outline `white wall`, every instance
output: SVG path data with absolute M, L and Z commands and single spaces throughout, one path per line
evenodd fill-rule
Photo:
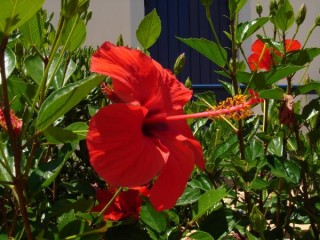
M 93 14 L 92 19 L 89 21 L 87 29 L 87 38 L 85 44 L 95 46 L 101 45 L 105 41 L 109 41 L 115 43 L 121 33 L 124 39 L 125 44 L 133 47 L 137 47 L 138 43 L 135 36 L 135 32 L 140 22 L 144 15 L 144 0 L 91 0 L 89 9 L 92 10 Z M 55 12 L 56 17 L 54 23 L 56 23 L 60 9 L 60 0 L 47 0 L 43 6 L 50 12 L 48 13 Z

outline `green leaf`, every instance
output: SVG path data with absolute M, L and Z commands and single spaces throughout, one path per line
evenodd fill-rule
M 8 35 L 14 30 L 19 27 L 31 18 L 42 6 L 44 2 L 44 0 L 1 0 L 0 3 L 0 32 L 2 32 L 6 35 Z
M 311 119 L 314 116 L 319 113 L 320 109 L 320 103 L 319 98 L 315 99 L 314 99 L 311 101 L 306 105 L 304 107 L 302 111 L 302 115 L 303 119 L 307 120 Z
M 236 15 L 242 8 L 245 4 L 246 4 L 247 0 L 230 0 L 229 3 L 229 8 L 230 14 Z
M 77 139 L 79 140 L 83 140 L 87 138 L 86 137 L 88 130 L 88 125 L 86 123 L 82 122 L 75 122 L 69 125 L 64 129 L 69 130 L 70 130 L 77 135 Z
M 265 73 L 266 85 L 268 86 L 279 81 L 280 80 L 298 71 L 303 68 L 303 66 L 285 65 L 283 66 L 278 66 L 277 68 Z
M 297 86 L 295 90 L 294 91 L 294 95 L 298 95 L 308 93 L 312 91 L 317 90 L 319 91 L 320 89 L 320 82 L 310 82 L 312 83 L 308 83 L 304 85 L 301 85 Z
M 59 87 L 59 88 L 65 86 L 72 75 L 76 70 L 77 69 L 77 65 L 74 61 L 70 60 L 68 63 L 68 65 L 66 71 L 65 70 L 65 63 L 62 64 L 63 68 L 64 67 L 63 69 L 65 72 L 62 84 Z
M 20 30 L 23 35 L 24 38 L 30 45 L 35 46 L 38 48 L 41 48 L 43 31 L 44 27 L 44 24 L 38 12 L 37 14 L 33 15 L 29 20 L 20 27 Z
M 151 228 L 155 232 L 160 234 L 165 232 L 167 228 L 168 224 L 167 218 L 164 212 L 159 212 L 154 209 L 151 205 L 152 204 L 146 204 L 141 207 L 140 218 L 140 220 L 145 224 L 147 228 Z
M 229 82 L 224 81 L 220 81 L 219 79 L 219 81 L 222 85 L 226 91 L 227 91 L 230 96 L 233 96 L 234 94 L 233 84 Z
M 65 128 L 55 127 L 50 126 L 44 131 L 44 135 L 46 136 L 48 143 L 53 144 L 77 142 L 86 138 L 87 131 L 88 127 L 85 123 L 77 122 L 79 123 L 74 123 Z
M 58 225 L 57 226 L 60 233 L 62 229 L 69 223 L 75 220 L 76 220 L 76 216 L 74 210 L 72 209 L 71 211 L 61 215 L 57 220 Z
M 276 26 L 280 29 L 284 31 L 286 31 L 291 27 L 295 20 L 294 15 L 294 11 L 292 6 L 288 0 L 283 0 L 283 2 L 278 9 L 274 18 L 274 22 Z
M 66 188 L 69 192 L 77 193 L 78 194 L 80 193 L 85 194 L 89 196 L 95 196 L 96 194 L 96 190 L 93 188 L 91 183 L 86 180 L 88 179 L 77 179 L 79 180 L 74 180 L 70 182 L 65 182 L 61 183 L 62 186 Z
M 269 17 L 263 17 L 261 18 L 255 19 L 251 21 L 245 22 L 240 23 L 237 28 L 236 39 L 238 43 L 241 43 L 251 36 L 252 34 L 258 30 L 265 24 L 269 21 Z
M 254 179 L 250 184 L 250 189 L 257 190 L 267 189 L 269 185 L 270 184 L 266 181 L 258 177 Z
M 161 31 L 161 22 L 160 18 L 157 13 L 156 9 L 154 9 L 147 15 L 144 18 L 139 25 L 136 34 L 137 39 L 143 48 L 146 49 L 150 48 L 157 40 L 159 38 Z
M 181 206 L 191 204 L 197 201 L 201 195 L 201 193 L 199 189 L 192 188 L 187 186 L 184 192 L 181 197 L 177 200 L 176 205 L 177 206 Z
M 284 179 L 288 182 L 290 182 L 294 184 L 298 184 L 300 180 L 300 176 L 301 170 L 300 166 L 298 164 L 291 160 L 280 157 L 273 156 L 275 157 L 272 158 L 272 162 L 267 165 L 271 168 L 271 172 L 274 176 L 279 177 Z
M 34 81 L 38 86 L 42 78 L 44 69 L 44 64 L 39 56 L 35 55 L 37 56 L 28 56 L 25 60 L 25 64 L 26 70 L 27 72 Z
M 290 182 L 295 183 L 293 184 L 298 184 L 300 181 L 301 167 L 295 162 L 291 160 L 286 160 L 285 162 L 284 160 L 284 165 L 286 172 L 287 173 L 290 180 Z
M 271 99 L 282 100 L 284 95 L 284 90 L 280 88 L 274 88 L 272 89 L 268 89 L 260 91 L 259 94 L 260 97 L 266 99 Z
M 60 60 L 58 54 L 54 59 L 51 66 L 50 67 L 48 75 L 48 79 L 51 79 L 53 76 L 53 80 L 52 84 L 55 90 L 57 90 L 64 86 L 67 82 L 71 76 L 74 71 L 76 70 L 77 66 L 71 59 L 68 63 L 68 66 L 66 66 L 66 60 Z
M 215 94 L 211 91 L 207 91 L 209 92 L 196 93 L 195 96 L 196 97 L 198 101 L 195 102 L 195 104 L 201 106 L 205 108 L 203 109 L 206 109 L 211 106 L 215 106 L 216 104 L 216 98 Z
M 14 173 L 14 159 L 12 153 L 9 152 L 10 146 L 7 146 L 9 145 L 5 143 L 0 141 L 0 162 L 1 160 L 0 167 L 0 181 L 5 181 L 10 182 L 13 180 L 10 175 Z
M 8 78 L 11 74 L 15 68 L 16 62 L 16 57 L 14 53 L 11 49 L 7 48 L 6 47 L 5 54 L 5 72 L 7 80 Z M 2 83 L 1 74 L 0 76 L 0 84 Z M 1 13 L 1 9 L 0 11 Z
M 276 136 L 276 137 L 273 138 L 270 142 L 268 146 L 268 151 L 273 154 L 279 156 L 279 157 L 282 156 L 283 148 L 283 144 L 281 138 Z
M 294 51 L 289 53 L 286 58 L 286 62 L 295 65 L 302 66 L 308 63 L 309 63 L 316 57 L 320 54 L 320 48 L 307 48 L 309 49 L 305 49 Z
M 248 84 L 250 83 L 250 79 L 257 78 L 257 76 L 256 75 L 261 73 L 262 72 L 254 73 L 254 74 L 242 71 L 237 71 L 236 76 L 237 81 L 240 83 L 244 84 Z
M 50 217 L 59 216 L 63 214 L 72 210 L 76 211 L 85 212 L 91 209 L 94 203 L 94 200 L 91 198 L 87 199 L 83 198 L 78 198 L 80 199 L 65 199 L 59 200 L 56 202 L 54 204 L 51 209 L 51 214 L 49 215 L 49 219 Z
M 190 233 L 192 234 L 187 234 L 188 238 L 187 236 L 188 239 L 197 240 L 214 240 L 214 238 L 208 233 L 201 231 L 198 231 L 194 232 Z
M 212 189 L 212 184 L 209 178 L 205 175 L 198 175 L 197 177 L 193 179 L 189 182 L 188 181 L 188 186 L 189 186 L 196 189 L 200 189 L 204 191 L 208 191 Z
M 246 234 L 248 238 L 248 240 L 260 240 L 260 238 L 258 238 L 251 233 L 250 234 L 249 230 L 246 229 Z
M 66 144 L 59 150 L 58 158 L 57 159 L 41 165 L 39 165 L 37 169 L 32 172 L 28 182 L 30 190 L 35 194 L 39 192 L 44 188 L 48 187 L 56 178 L 59 174 L 61 170 L 65 163 L 68 159 L 73 153 L 76 148 L 76 145 Z
M 206 39 L 200 38 L 190 38 L 186 39 L 182 38 L 177 38 L 181 41 L 201 54 L 206 57 L 214 63 L 221 67 L 222 67 L 226 65 L 227 54 L 226 50 L 222 47 L 213 42 Z
M 94 75 L 88 78 L 68 85 L 54 92 L 48 97 L 46 99 L 42 105 L 39 111 L 37 120 L 36 124 L 36 128 L 38 131 L 42 131 L 49 127 L 53 122 L 66 113 L 76 105 L 89 94 L 94 87 L 95 87 L 103 80 L 104 76 Z
M 307 135 L 309 139 L 309 141 L 313 144 L 317 144 L 319 142 L 320 138 L 320 129 L 313 129 L 315 130 L 311 130 Z
M 32 100 L 35 95 L 37 89 L 35 85 L 30 83 L 27 83 L 15 76 L 12 76 L 8 82 L 8 85 L 10 89 L 15 91 L 18 93 L 15 95 L 19 95 L 23 96 L 24 101 L 24 105 L 26 103 L 30 105 L 31 107 L 32 103 Z
M 223 188 L 219 188 L 221 189 L 214 189 L 209 191 L 205 193 L 200 197 L 197 205 L 194 209 L 195 212 L 194 213 L 193 220 L 195 221 L 216 207 L 214 206 L 216 205 L 220 202 L 219 201 L 223 199 L 227 194 L 226 190 Z
M 68 19 L 66 25 L 63 29 L 62 34 L 62 44 L 65 45 L 66 43 L 66 48 L 71 52 L 75 50 L 82 45 L 82 44 L 85 40 L 86 36 L 86 26 L 84 22 L 80 17 L 76 15 L 72 19 Z
M 249 218 L 251 225 L 255 231 L 256 231 L 261 234 L 266 230 L 267 222 L 264 216 L 258 208 L 254 205 L 250 214 Z
M 72 142 L 77 141 L 77 135 L 70 130 L 67 130 L 59 127 L 55 127 L 49 126 L 49 127 L 45 129 L 44 134 L 47 139 L 48 143 L 51 144 L 69 143 Z
M 237 79 L 240 83 L 246 84 L 250 84 L 249 86 L 250 88 L 254 88 L 260 90 L 264 90 L 267 86 L 271 86 L 273 84 L 294 73 L 304 68 L 304 66 L 288 65 L 280 65 L 275 68 L 274 68 L 270 70 L 271 71 L 250 73 L 238 71 L 236 75 Z

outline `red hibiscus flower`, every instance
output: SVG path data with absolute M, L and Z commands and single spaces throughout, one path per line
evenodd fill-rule
M 138 220 L 142 204 L 141 195 L 145 195 L 147 188 L 145 187 L 136 188 L 127 190 L 128 191 L 123 191 L 118 195 L 110 206 L 106 210 L 103 214 L 104 220 L 108 220 L 117 221 L 129 218 L 134 218 L 132 219 Z M 116 188 L 110 188 L 106 189 L 97 189 L 96 200 L 98 201 L 98 205 L 94 206 L 91 210 L 93 212 L 99 212 L 103 210 L 103 209 L 111 199 L 116 192 Z
M 253 71 L 259 70 L 263 70 L 270 71 L 273 66 L 277 64 L 275 57 L 277 57 L 273 54 L 275 54 L 280 57 L 282 57 L 282 54 L 278 51 L 270 47 L 268 47 L 259 39 L 257 39 L 252 45 L 251 49 L 253 53 L 249 56 L 248 60 L 250 69 Z M 287 39 L 286 41 L 285 39 L 286 52 L 290 52 L 292 51 L 301 49 L 301 45 L 299 41 L 295 40 Z
M 17 136 L 20 134 L 22 127 L 23 123 L 21 119 L 17 117 L 12 109 L 10 111 L 10 118 L 13 129 L 14 134 Z M 0 126 L 6 131 L 8 131 L 6 122 L 3 110 L 0 107 Z
M 91 71 L 112 77 L 112 89 L 105 91 L 114 103 L 101 109 L 90 121 L 87 142 L 91 163 L 95 171 L 107 182 L 113 185 L 131 187 L 144 185 L 155 179 L 150 192 L 150 201 L 157 210 L 162 210 L 171 208 L 175 205 L 176 201 L 183 192 L 195 164 L 200 168 L 204 168 L 204 161 L 201 146 L 195 139 L 185 119 L 172 121 L 160 121 L 168 116 L 183 114 L 183 107 L 191 98 L 192 92 L 177 80 L 172 73 L 167 70 L 163 69 L 161 65 L 140 51 L 122 47 L 118 47 L 106 42 L 94 54 L 91 61 Z M 151 119 L 161 119 L 156 121 Z

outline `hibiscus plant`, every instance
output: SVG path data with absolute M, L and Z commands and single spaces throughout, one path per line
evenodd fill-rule
M 201 0 L 214 39 L 176 37 L 180 41 L 210 60 L 221 76 L 221 83 L 229 97 L 223 101 L 217 101 L 214 91 L 192 93 L 192 79 L 179 79 L 187 55 L 181 54 L 171 70 L 163 68 L 150 54 L 149 49 L 157 40 L 161 32 L 161 20 L 155 10 L 146 15 L 135 32 L 141 47 L 137 49 L 129 48 L 120 35 L 116 44 L 107 40 L 96 49 L 82 46 L 86 36 L 86 26 L 92 15 L 89 9 L 89 0 L 61 0 L 61 12 L 56 27 L 52 22 L 53 15 L 42 9 L 44 0 L 0 0 L 0 177 L 0 239 L 137 239 L 200 239 L 319 239 L 320 211 L 320 128 L 320 82 L 308 78 L 309 66 L 320 53 L 318 46 L 308 48 L 306 44 L 314 30 L 320 25 L 320 17 L 316 18 L 313 26 L 304 26 L 306 8 L 304 4 L 295 12 L 289 0 L 270 0 L 268 11 L 257 3 L 256 9 L 259 17 L 246 22 L 239 22 L 238 16 L 247 0 L 228 0 L 230 29 L 225 33 L 230 41 L 230 46 L 222 46 L 209 13 L 216 4 L 211 0 Z M 302 39 L 296 39 L 301 26 L 310 28 L 309 34 Z M 251 51 L 247 52 L 243 46 L 248 41 L 252 41 Z

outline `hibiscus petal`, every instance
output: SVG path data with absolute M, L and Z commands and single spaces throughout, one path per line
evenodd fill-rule
M 185 104 L 191 99 L 192 95 L 192 91 L 188 89 L 180 82 L 176 78 L 170 71 L 165 69 L 161 69 L 162 68 L 160 64 L 154 61 L 155 65 L 163 71 L 162 79 L 159 82 L 159 90 L 160 90 L 158 94 L 154 95 L 154 98 L 156 97 L 162 100 L 156 102 L 162 102 L 161 112 L 162 110 L 169 114 L 173 111 L 182 109 Z M 153 98 L 150 102 L 145 104 L 145 107 L 152 111 L 155 107 Z M 158 107 L 156 109 L 160 108 Z
M 289 39 L 285 40 L 286 51 L 289 52 L 301 49 L 301 44 L 298 40 L 294 40 Z
M 132 187 L 142 185 L 147 183 L 157 175 L 162 168 L 168 157 L 168 151 L 157 139 L 144 135 L 142 129 L 143 121 L 148 110 L 142 107 L 124 104 L 113 104 L 103 108 L 90 120 L 89 131 L 87 137 L 87 145 L 89 152 L 91 164 L 96 172 L 107 182 L 116 186 L 125 186 Z
M 111 77 L 113 81 L 113 89 L 124 102 L 131 103 L 136 101 L 143 102 L 152 96 L 152 89 L 156 87 L 159 72 L 156 70 L 151 58 L 140 51 L 127 48 L 128 47 L 116 46 L 109 42 L 105 42 L 93 55 L 91 59 L 91 71 L 100 73 Z
M 255 53 L 259 54 L 260 55 L 265 45 L 260 39 L 256 39 L 258 40 L 255 40 L 251 47 L 252 52 Z
M 154 185 L 151 189 L 150 196 L 150 200 L 152 204 L 156 210 L 160 211 L 172 208 L 175 204 L 178 198 L 183 194 L 185 187 L 194 167 L 194 161 L 190 160 L 190 156 L 194 156 L 193 145 L 185 138 L 180 136 L 176 138 L 176 140 L 171 142 L 169 158 Z
M 195 165 L 196 164 L 199 168 L 203 169 L 205 164 L 200 143 L 194 138 L 190 129 L 185 120 L 181 120 L 168 123 L 166 131 L 153 132 L 153 135 L 159 138 L 161 142 L 168 148 L 170 154 L 163 170 L 161 171 L 159 176 L 151 190 L 150 197 L 151 202 L 157 210 L 163 210 L 171 208 L 174 206 L 177 200 L 182 194 L 185 188 L 186 184 Z
M 260 54 L 253 53 L 248 57 L 248 61 L 250 69 L 253 71 L 259 70 L 263 70 L 270 71 L 272 64 L 272 59 L 270 54 L 266 54 L 261 58 Z
M 91 71 L 100 73 L 111 77 L 112 79 L 113 89 L 117 96 L 125 103 L 131 103 L 144 106 L 151 112 L 159 113 L 164 112 L 168 113 L 173 109 L 182 108 L 190 99 L 192 95 L 192 92 L 176 79 L 173 74 L 162 68 L 162 66 L 151 58 L 140 51 L 132 49 L 126 47 L 116 46 L 106 41 L 91 58 Z

